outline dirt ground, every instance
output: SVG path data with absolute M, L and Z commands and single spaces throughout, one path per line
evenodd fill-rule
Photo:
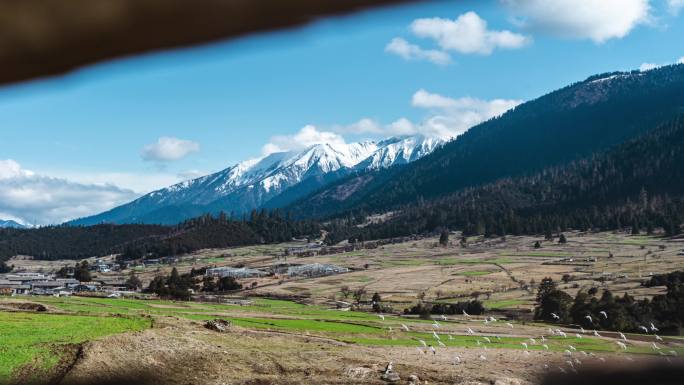
M 396 383 L 407 384 L 411 376 L 421 379 L 413 384 L 487 384 L 506 385 L 539 383 L 544 376 L 551 374 L 572 375 L 566 361 L 573 360 L 578 368 L 633 365 L 650 362 L 654 358 L 608 354 L 570 358 L 558 352 L 532 351 L 528 352 L 506 349 L 439 349 L 436 354 L 422 353 L 414 347 L 369 347 L 343 343 L 332 339 L 280 332 L 248 330 L 233 326 L 227 334 L 206 330 L 201 323 L 173 318 L 159 320 L 154 329 L 136 333 L 117 335 L 86 344 L 76 364 L 62 380 L 61 384 L 92 384 L 125 383 L 204 385 L 241 384 L 387 384 L 381 377 L 388 363 L 392 361 L 394 370 L 402 379 Z
M 524 384 L 537 382 L 545 372 L 544 363 L 551 365 L 564 359 L 560 353 L 533 352 L 529 355 L 516 351 L 493 349 L 482 351 L 478 349 L 444 349 L 435 354 L 420 353 L 416 348 L 400 347 L 367 347 L 342 343 L 334 340 L 309 336 L 265 331 L 250 331 L 233 326 L 229 333 L 219 333 L 204 329 L 201 323 L 176 319 L 168 319 L 161 322 L 153 329 L 137 333 L 112 336 L 86 345 L 78 362 L 63 380 L 63 384 L 92 383 L 105 383 L 117 378 L 141 378 L 155 383 L 176 384 L 382 384 L 381 375 L 388 362 L 393 362 L 394 368 L 405 384 L 411 374 L 431 384 L 460 384 L 471 383 Z M 460 363 L 456 365 L 455 356 L 460 357 Z
M 182 257 L 175 265 L 154 265 L 133 270 L 145 285 L 157 275 L 168 275 L 174 266 L 182 273 L 189 272 L 192 268 L 234 266 L 266 269 L 275 264 L 285 263 L 296 264 L 327 263 L 350 268 L 351 272 L 327 277 L 303 278 L 276 276 L 240 280 L 246 288 L 256 282 L 256 289 L 246 290 L 241 294 L 283 297 L 295 296 L 316 303 L 347 299 L 340 297 L 340 288 L 345 285 L 353 289 L 364 287 L 368 293 L 379 293 L 385 303 L 394 304 L 399 311 L 422 296 L 426 299 L 451 301 L 470 297 L 475 293 L 492 308 L 514 308 L 530 310 L 533 306 L 535 287 L 544 277 L 550 277 L 559 282 L 565 274 L 572 279 L 566 283 L 561 283 L 560 288 L 573 295 L 579 290 L 593 287 L 609 289 L 620 296 L 626 292 L 638 298 L 651 296 L 659 293 L 663 288 L 644 288 L 640 284 L 651 275 L 684 269 L 684 256 L 678 255 L 684 248 L 684 239 L 668 239 L 657 236 L 633 235 L 622 233 L 591 233 L 567 232 L 567 244 L 559 244 L 556 239 L 548 241 L 541 237 L 521 236 L 487 239 L 480 237 L 469 237 L 466 248 L 459 245 L 460 234 L 452 234 L 450 245 L 446 248 L 438 246 L 436 237 L 409 242 L 385 245 L 378 248 L 331 255 L 309 257 L 281 256 L 287 247 L 302 246 L 301 242 L 210 250 L 204 250 Z M 11 261 L 18 270 L 52 272 L 73 261 L 37 261 L 24 258 L 16 258 Z M 96 273 L 94 279 L 125 280 L 132 270 L 128 269 L 121 272 Z M 537 240 L 542 244 L 540 249 L 532 247 Z

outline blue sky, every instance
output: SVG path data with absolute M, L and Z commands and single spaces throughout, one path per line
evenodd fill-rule
M 683 0 L 496 0 L 488 1 L 441 1 L 372 11 L 320 21 L 307 27 L 194 48 L 160 53 L 93 66 L 68 76 L 0 89 L 0 198 L 18 203 L 0 205 L 0 218 L 47 223 L 108 208 L 144 193 L 194 175 L 211 172 L 274 149 L 296 148 L 316 140 L 378 138 L 404 132 L 438 135 L 456 134 L 506 108 L 597 73 L 638 68 L 645 63 L 660 65 L 675 62 L 684 56 L 684 22 L 678 12 Z M 64 197 L 49 197 L 44 205 L 27 208 L 21 197 L 48 193 L 33 185 L 37 177 L 79 187 L 81 194 L 64 193 Z M 470 36 L 480 22 L 487 23 L 484 40 Z M 316 137 L 294 136 L 306 125 L 315 126 Z M 404 53 L 386 47 L 397 37 L 404 45 Z M 69 211 L 70 199 L 78 199 L 82 207 Z M 427 59 L 430 53 L 450 63 L 435 63 Z M 434 128 L 433 117 L 446 117 L 442 126 Z M 92 198 L 84 199 L 91 187 L 95 192 Z

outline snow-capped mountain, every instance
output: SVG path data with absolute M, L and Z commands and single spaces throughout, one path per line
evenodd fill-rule
M 412 162 L 432 152 L 435 148 L 444 143 L 444 140 L 433 138 L 429 138 L 422 136 L 410 136 L 408 137 L 393 137 L 385 140 L 378 143 L 378 149 L 370 156 L 360 163 L 355 166 L 356 169 L 373 170 L 384 168 L 400 164 L 404 164 Z
M 1 220 L 0 218 L 0 228 L 25 228 L 27 227 L 13 220 Z
M 175 223 L 207 212 L 214 213 L 221 211 L 239 214 L 261 207 L 280 207 L 310 193 L 326 184 L 355 171 L 368 171 L 411 162 L 432 151 L 444 141 L 422 136 L 392 137 L 379 142 L 369 141 L 345 144 L 317 144 L 300 151 L 278 152 L 260 158 L 244 161 L 219 172 L 184 182 L 152 192 L 132 202 L 95 216 L 76 220 L 71 224 L 87 225 L 101 223 Z

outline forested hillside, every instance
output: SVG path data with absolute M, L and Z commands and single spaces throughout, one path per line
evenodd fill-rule
M 223 213 L 215 217 L 206 215 L 184 222 L 176 226 L 138 225 L 100 225 L 84 227 L 78 226 L 54 226 L 35 229 L 0 229 L 0 261 L 5 260 L 15 255 L 29 255 L 39 259 L 80 259 L 89 257 L 123 253 L 125 258 L 173 256 L 206 248 L 215 248 L 288 241 L 295 237 L 313 235 L 318 236 L 321 226 L 315 221 L 294 221 L 281 215 L 278 211 L 263 211 L 254 211 L 248 218 L 232 219 Z
M 411 164 L 390 170 L 357 175 L 331 185 L 292 205 L 290 209 L 298 216 L 329 216 L 352 209 L 371 211 L 381 211 L 423 199 L 435 198 L 503 178 L 530 175 L 546 168 L 560 165 L 607 149 L 635 137 L 676 116 L 684 107 L 684 65 L 673 65 L 646 72 L 614 73 L 595 76 L 519 106 L 500 117 L 474 127 L 464 134 L 431 154 Z
M 151 225 L 97 225 L 86 227 L 58 226 L 51 226 L 33 229 L 0 229 L 0 260 L 5 260 L 15 255 L 27 255 L 43 259 L 78 259 L 111 254 L 123 245 L 136 239 L 158 237 L 171 233 L 171 228 Z
M 321 225 L 314 221 L 293 221 L 281 215 L 279 211 L 253 210 L 249 218 L 244 220 L 232 220 L 224 214 L 214 217 L 210 215 L 206 215 L 189 220 L 175 227 L 173 233 L 169 236 L 161 238 L 153 238 L 140 240 L 129 243 L 123 250 L 122 259 L 132 259 L 147 256 L 158 257 L 179 255 L 206 248 L 219 248 L 246 245 L 276 243 L 290 241 L 294 237 L 320 236 Z
M 380 238 L 433 231 L 443 228 L 464 230 L 465 234 L 483 234 L 490 236 L 512 234 L 538 234 L 563 231 L 569 228 L 585 230 L 593 229 L 608 230 L 631 226 L 634 232 L 641 231 L 647 232 L 659 226 L 672 235 L 677 234 L 684 217 L 684 114 L 640 137 L 631 140 L 610 151 L 593 155 L 560 167 L 552 167 L 530 176 L 504 179 L 479 187 L 471 188 L 437 199 L 404 206 L 391 220 L 382 224 L 359 227 L 347 226 L 356 219 L 337 220 L 338 226 L 330 236 L 331 242 L 349 238 L 365 239 Z

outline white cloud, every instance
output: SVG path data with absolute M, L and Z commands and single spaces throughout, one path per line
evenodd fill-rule
M 137 194 L 130 190 L 122 189 L 113 185 L 92 185 L 76 183 L 65 179 L 42 176 L 24 169 L 14 160 L 0 161 L 0 213 L 13 219 L 17 219 L 23 223 L 44 225 L 49 224 L 61 223 L 67 220 L 97 213 L 137 198 Z
M 51 177 L 65 179 L 79 184 L 112 185 L 119 186 L 125 189 L 132 190 L 141 195 L 176 183 L 182 180 L 181 174 L 174 174 L 167 172 L 143 172 L 139 173 L 127 172 L 98 172 L 78 170 L 60 170 L 42 169 L 37 172 L 41 175 L 50 175 Z
M 522 103 L 522 100 L 502 99 L 484 100 L 470 97 L 452 98 L 444 96 L 421 89 L 412 96 L 412 103 L 413 107 L 425 108 L 433 111 L 433 115 L 429 117 L 419 124 L 414 126 L 416 131 L 425 135 L 445 138 L 458 136 L 477 124 L 497 116 Z
M 681 9 L 684 8 L 684 0 L 668 0 L 668 6 L 671 13 L 675 15 L 678 15 Z
M 332 131 L 342 134 L 362 135 L 363 134 L 384 134 L 384 128 L 376 121 L 372 119 L 368 118 L 363 118 L 358 121 L 349 125 L 344 126 L 338 125 L 332 127 Z
M 300 131 L 293 135 L 283 135 L 273 136 L 269 142 L 261 148 L 264 155 L 276 152 L 295 150 L 300 150 L 315 144 L 327 143 L 332 144 L 344 144 L 345 140 L 342 136 L 334 132 L 320 131 L 313 125 L 305 125 Z
M 201 149 L 199 143 L 193 141 L 180 139 L 172 137 L 160 137 L 156 143 L 149 144 L 144 147 L 141 153 L 142 158 L 147 161 L 167 162 L 181 159 L 192 153 L 198 152 Z
M 425 60 L 440 65 L 445 65 L 451 63 L 451 57 L 448 53 L 438 50 L 424 49 L 414 44 L 409 43 L 405 39 L 397 37 L 390 41 L 385 48 L 385 51 L 399 56 L 406 60 Z
M 412 98 L 412 105 L 416 107 L 425 108 L 448 108 L 453 107 L 458 103 L 455 99 L 443 96 L 438 94 L 430 93 L 424 90 L 425 89 L 421 89 L 415 93 Z
M 642 63 L 639 68 L 640 71 L 643 72 L 649 71 L 655 69 L 665 66 L 676 64 L 684 64 L 684 57 L 680 57 L 678 60 L 673 63 L 669 62 L 658 64 L 659 63 L 646 62 Z
M 649 22 L 651 17 L 649 0 L 499 0 L 504 4 L 508 6 L 516 21 L 522 27 L 535 31 L 547 32 L 560 37 L 576 39 L 590 39 L 597 43 L 601 43 L 611 39 L 624 37 L 632 31 L 637 25 Z
M 496 48 L 511 49 L 521 48 L 531 41 L 529 37 L 506 30 L 501 31 L 489 30 L 486 21 L 474 12 L 467 12 L 454 20 L 441 18 L 426 18 L 414 20 L 411 26 L 411 30 L 416 36 L 433 39 L 444 51 L 454 51 L 464 54 L 473 54 L 490 55 Z
M 416 123 L 405 118 L 401 118 L 389 124 L 384 125 L 374 120 L 367 118 L 362 119 L 355 123 L 345 126 L 335 126 L 331 129 L 340 134 L 363 135 L 371 135 L 375 137 L 384 138 L 389 136 L 422 134 L 429 137 L 452 138 L 461 134 L 470 128 L 484 121 L 500 115 L 521 103 L 521 100 L 500 99 L 486 100 L 468 97 L 460 98 L 452 98 L 429 92 L 422 89 L 414 93 L 411 102 L 412 106 L 429 110 L 429 114 L 423 121 Z
M 0 160 L 0 180 L 15 178 L 20 177 L 27 177 L 33 175 L 33 171 L 22 169 L 21 165 L 15 161 L 11 159 L 6 160 Z

